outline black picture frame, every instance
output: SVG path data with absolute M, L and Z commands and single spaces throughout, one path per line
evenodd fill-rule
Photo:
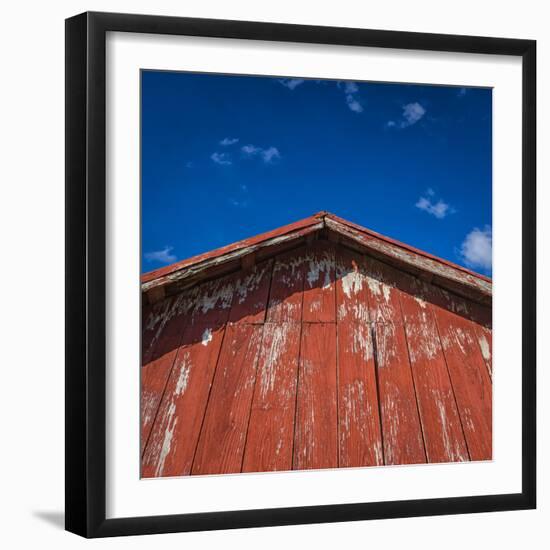
M 99 537 L 252 527 L 529 509 L 536 507 L 536 41 L 526 40 L 249 22 L 105 13 L 84 13 L 66 20 L 66 423 L 66 530 L 87 537 Z M 106 435 L 106 174 L 106 119 L 105 100 L 106 78 L 106 35 L 108 31 L 281 41 L 290 42 L 520 56 L 523 69 L 522 178 L 522 492 L 511 494 L 301 507 L 106 519 L 106 488 L 105 483 Z

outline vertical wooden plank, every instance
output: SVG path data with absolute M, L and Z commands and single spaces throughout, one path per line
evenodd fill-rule
M 310 256 L 307 262 L 306 272 L 304 285 L 303 308 L 303 313 L 302 317 L 304 322 L 334 322 L 336 318 L 335 311 L 335 269 L 334 248 L 330 243 L 318 242 L 311 246 Z
M 167 354 L 148 364 L 141 369 L 141 376 L 140 415 L 141 427 L 140 431 L 141 449 L 142 454 L 156 416 L 166 384 L 177 354 L 177 349 L 173 349 Z
M 235 289 L 231 311 L 229 317 L 229 321 L 233 323 L 263 323 L 265 319 L 267 303 L 271 280 L 273 261 L 269 260 L 260 264 L 258 264 L 242 273 L 237 280 L 235 284 Z
M 378 369 L 379 390 L 385 461 L 386 465 L 425 463 L 426 459 L 412 376 L 406 343 L 403 324 L 377 323 L 375 328 L 376 338 L 376 353 Z
M 305 323 L 302 328 L 301 354 L 299 372 L 293 465 L 293 469 L 310 469 L 333 468 L 338 466 L 337 427 L 336 331 L 334 323 Z
M 402 322 L 399 295 L 395 271 L 391 270 L 388 266 L 369 257 L 365 257 L 364 264 L 364 268 L 367 281 L 366 290 L 370 321 L 378 323 L 394 324 Z
M 183 337 L 183 342 L 177 353 L 175 361 L 142 461 L 142 477 L 177 476 L 189 474 L 204 415 L 207 400 L 218 357 L 223 334 L 223 328 L 211 328 L 195 325 L 187 328 Z
M 466 437 L 472 460 L 487 460 L 492 458 L 492 388 L 490 376 L 481 351 L 476 330 L 478 326 L 467 319 L 440 308 L 434 307 L 444 350 Z
M 384 464 L 375 367 L 370 326 L 366 323 L 344 321 L 337 324 L 338 352 L 338 375 L 339 467 L 375 466 Z
M 226 332 L 208 404 L 191 474 L 208 474 L 237 473 L 241 470 L 256 375 L 256 367 L 262 336 L 263 326 L 248 324 L 235 324 L 226 326 Z
M 305 249 L 300 249 L 277 257 L 274 264 L 268 309 L 266 318 L 268 322 L 280 323 L 291 322 L 297 323 L 301 322 L 304 279 L 306 264 Z
M 452 462 L 469 460 L 468 452 L 439 336 L 432 312 L 425 301 L 418 297 L 400 291 L 401 301 L 409 352 L 423 432 L 428 462 Z
M 426 457 L 414 386 L 400 304 L 397 275 L 391 268 L 367 256 L 364 264 L 368 281 L 367 292 L 370 319 L 374 324 L 375 346 L 379 391 L 379 395 L 385 464 L 409 464 L 426 462 Z
M 433 306 L 450 375 L 470 455 L 471 460 L 488 460 L 492 458 L 492 391 L 491 380 L 481 353 L 475 330 L 475 324 L 462 317 L 444 309 Z
M 142 452 L 147 440 L 169 376 L 179 347 L 183 337 L 188 318 L 184 315 L 177 315 L 171 310 L 165 311 L 161 323 L 163 327 L 158 327 L 159 332 L 155 337 L 155 342 L 150 344 L 149 350 L 142 357 L 148 362 L 141 367 L 141 385 L 140 408 L 141 426 L 140 435 Z
M 492 330 L 480 325 L 476 325 L 475 329 L 481 352 L 489 374 L 492 379 Z
M 349 321 L 361 323 L 367 323 L 369 318 L 367 288 L 369 283 L 365 270 L 363 257 L 340 247 L 336 252 L 336 291 L 337 313 L 337 322 Z
M 336 251 L 336 281 L 338 397 L 339 467 L 346 467 L 383 465 L 383 452 L 373 345 L 369 319 L 367 290 L 368 281 L 364 268 L 363 256 L 339 247 Z
M 263 338 L 257 369 L 257 374 L 243 465 L 243 472 L 256 472 L 292 469 L 292 456 L 299 352 L 300 346 L 300 330 L 295 323 L 283 323 L 279 324 L 265 323 Z

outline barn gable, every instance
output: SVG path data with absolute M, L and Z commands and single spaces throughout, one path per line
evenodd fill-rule
M 144 298 L 142 337 L 142 476 L 147 477 L 479 460 L 492 458 L 491 283 L 488 279 L 323 212 L 290 226 L 148 274 L 141 279 Z

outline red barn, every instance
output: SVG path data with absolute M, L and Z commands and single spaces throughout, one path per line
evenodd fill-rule
M 141 411 L 142 477 L 149 477 L 485 460 L 492 459 L 491 279 L 322 211 L 301 221 L 143 275 L 142 280 L 143 321 L 142 330 Z

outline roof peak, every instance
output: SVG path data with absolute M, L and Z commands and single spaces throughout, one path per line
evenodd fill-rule
M 320 211 L 309 217 L 273 230 L 173 264 L 142 275 L 142 291 L 148 293 L 152 290 L 178 282 L 179 286 L 185 279 L 187 287 L 200 276 L 220 276 L 228 271 L 250 266 L 257 262 L 303 244 L 308 244 L 319 236 L 340 243 L 364 254 L 370 255 L 426 280 L 436 280 L 442 286 L 458 293 L 465 289 L 467 294 L 475 294 L 479 300 L 492 298 L 492 284 L 490 279 L 453 263 L 339 217 L 329 211 Z

